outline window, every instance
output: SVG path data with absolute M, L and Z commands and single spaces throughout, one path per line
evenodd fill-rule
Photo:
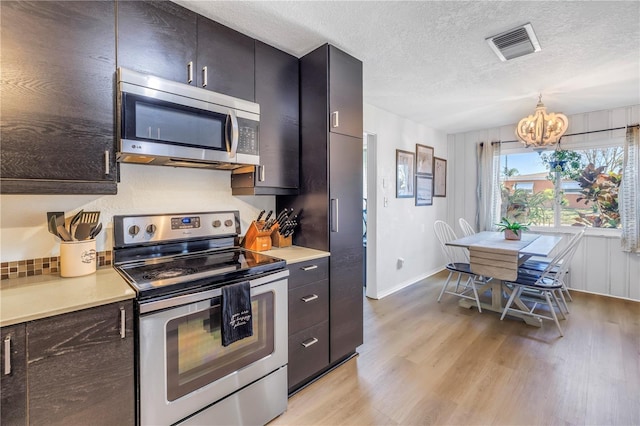
M 607 228 L 620 228 L 620 217 L 618 211 L 618 192 L 621 180 L 623 154 L 622 141 L 617 141 L 613 144 L 599 145 L 590 144 L 587 148 L 574 149 L 549 150 L 538 153 L 524 148 L 504 149 L 501 158 L 501 182 L 502 200 L 501 215 L 537 226 L 568 226 L 582 224 L 592 227 Z

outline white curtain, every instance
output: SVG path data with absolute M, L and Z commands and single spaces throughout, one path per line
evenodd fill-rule
M 640 170 L 640 128 L 637 126 L 628 127 L 625 140 L 624 151 L 623 175 L 620 189 L 619 200 L 619 207 L 621 218 L 621 224 L 622 232 L 621 236 L 622 250 L 629 252 L 640 252 Z
M 481 231 L 489 231 L 493 230 L 496 223 L 500 221 L 501 196 L 500 181 L 500 143 L 483 142 L 479 144 L 477 153 L 478 159 L 478 172 L 477 181 L 478 183 L 476 195 L 478 208 L 476 220 L 477 228 Z

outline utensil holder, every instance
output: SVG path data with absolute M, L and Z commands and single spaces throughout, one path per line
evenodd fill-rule
M 265 221 L 258 222 L 254 221 L 250 225 L 243 240 L 242 245 L 246 249 L 254 251 L 263 251 L 270 250 L 272 247 L 271 235 L 274 229 L 264 230 Z
M 60 275 L 63 277 L 77 277 L 91 274 L 96 272 L 97 259 L 96 248 L 96 242 L 94 238 L 93 240 L 73 241 L 62 241 L 60 244 Z

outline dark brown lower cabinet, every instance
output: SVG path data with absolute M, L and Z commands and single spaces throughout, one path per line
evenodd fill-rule
M 291 394 L 303 386 L 328 367 L 329 363 L 329 295 L 328 270 L 328 257 L 289 265 L 288 320 L 289 327 L 288 354 L 288 389 Z
M 1 328 L 2 350 L 1 350 L 0 403 L 0 424 L 4 426 L 25 425 L 27 420 L 26 414 L 27 406 L 27 391 L 26 358 L 25 323 Z
M 135 424 L 135 407 L 133 309 L 132 301 L 125 301 L 46 318 L 8 327 L 2 329 L 2 425 L 131 425 Z M 5 374 L 6 339 L 10 340 L 11 368 L 10 374 Z

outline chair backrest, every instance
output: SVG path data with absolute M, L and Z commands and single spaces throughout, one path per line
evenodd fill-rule
M 511 281 L 516 279 L 518 274 L 519 250 L 512 250 L 497 248 L 491 248 L 483 246 L 469 245 L 470 259 L 470 266 L 471 270 L 474 274 L 486 277 L 492 277 L 498 279 Z
M 546 278 L 553 278 L 556 282 L 561 283 L 568 271 L 571 261 L 585 232 L 585 226 L 582 230 L 572 236 L 567 246 L 550 261 L 549 264 L 542 273 L 537 281 L 542 281 Z
M 458 238 L 452 228 L 445 222 L 441 220 L 434 221 L 434 229 L 436 236 L 440 242 L 441 248 L 445 256 L 447 263 L 468 263 L 469 259 L 466 251 L 464 248 L 451 246 L 445 244 Z
M 477 232 L 475 230 L 464 218 L 460 217 L 458 222 L 464 236 L 468 236 L 473 235 Z

